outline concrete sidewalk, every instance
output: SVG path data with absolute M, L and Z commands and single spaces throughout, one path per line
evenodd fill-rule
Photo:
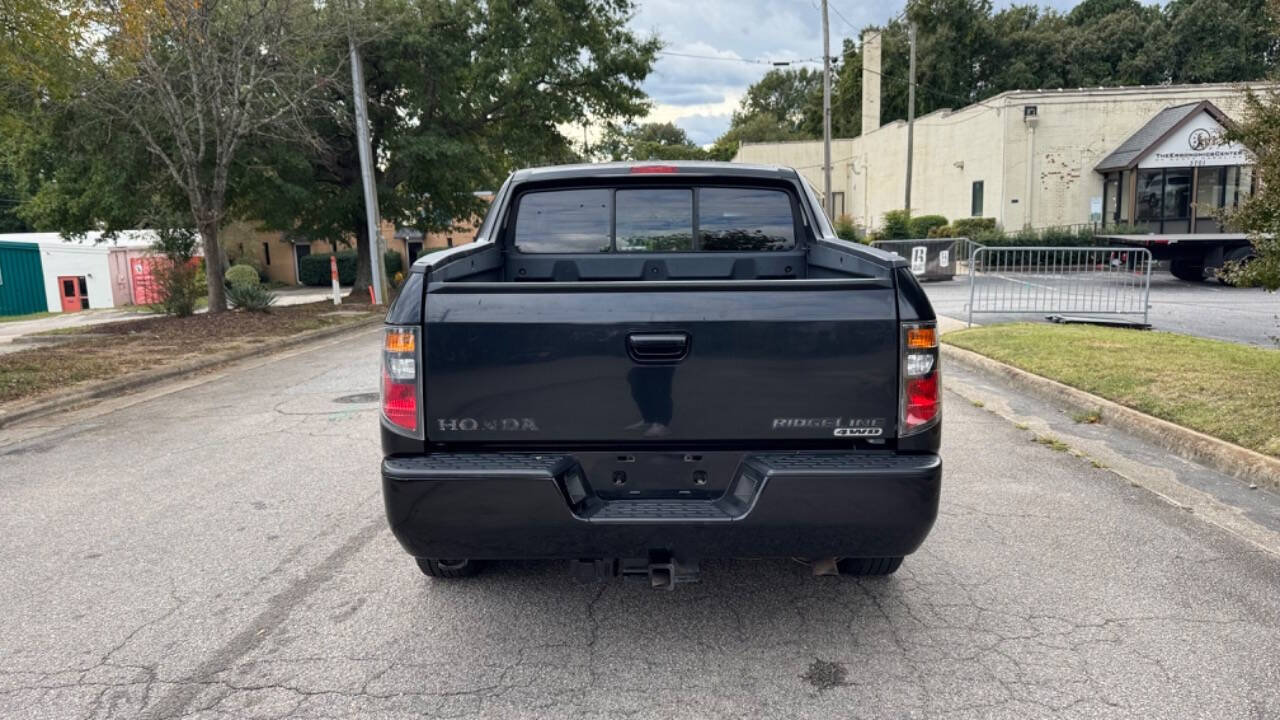
M 26 349 L 33 346 L 13 343 L 14 337 L 52 330 L 73 327 L 89 327 L 98 324 L 144 318 L 154 316 L 133 306 L 57 314 L 25 321 L 6 322 L 0 323 L 0 354 Z

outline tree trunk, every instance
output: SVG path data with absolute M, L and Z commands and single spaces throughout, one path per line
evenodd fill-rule
M 367 226 L 361 212 L 360 223 L 356 229 L 356 250 L 357 254 L 355 279 L 349 296 L 351 300 L 368 302 L 370 288 L 372 281 L 372 272 L 369 258 L 370 254 L 369 249 L 370 245 L 367 230 Z
M 223 258 L 218 239 L 218 229 L 215 223 L 201 224 L 199 229 L 203 244 L 208 290 L 208 313 L 214 314 L 226 311 L 226 299 L 225 295 Z

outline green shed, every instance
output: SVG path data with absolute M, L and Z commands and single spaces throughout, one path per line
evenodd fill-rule
M 32 243 L 10 242 L 0 242 L 0 316 L 12 316 L 48 311 L 39 246 Z

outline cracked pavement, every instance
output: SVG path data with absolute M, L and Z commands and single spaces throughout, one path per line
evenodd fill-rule
M 1086 459 L 1030 441 L 1028 431 L 950 391 L 946 394 L 944 501 L 935 531 L 891 578 L 813 577 L 807 568 L 789 560 L 704 562 L 702 583 L 658 593 L 639 583 L 578 584 L 559 563 L 502 562 L 474 579 L 447 583 L 422 577 L 385 528 L 378 479 L 379 448 L 374 404 L 334 400 L 376 390 L 377 333 L 368 332 L 274 358 L 250 362 L 133 398 L 0 432 L 0 559 L 0 718 L 609 717 L 1280 718 L 1280 556 Z M 1280 499 L 1258 491 L 1246 516 L 1274 517 Z

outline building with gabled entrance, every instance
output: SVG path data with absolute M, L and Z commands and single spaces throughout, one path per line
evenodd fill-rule
M 940 214 L 949 218 L 992 217 L 1005 229 L 1140 224 L 1148 232 L 1218 232 L 1214 209 L 1233 206 L 1248 195 L 1252 186 L 1251 155 L 1239 146 L 1217 144 L 1217 134 L 1244 110 L 1244 89 L 1234 83 L 1160 86 L 1009 91 L 958 110 L 939 110 L 915 119 L 911 203 L 912 214 Z M 908 128 L 902 120 L 880 126 L 877 104 L 864 108 L 861 136 L 832 140 L 832 200 L 837 215 L 847 214 L 859 226 L 873 230 L 882 224 L 884 212 L 904 208 Z M 823 188 L 823 143 L 819 141 L 743 143 L 735 161 L 786 165 L 798 169 L 815 188 Z

